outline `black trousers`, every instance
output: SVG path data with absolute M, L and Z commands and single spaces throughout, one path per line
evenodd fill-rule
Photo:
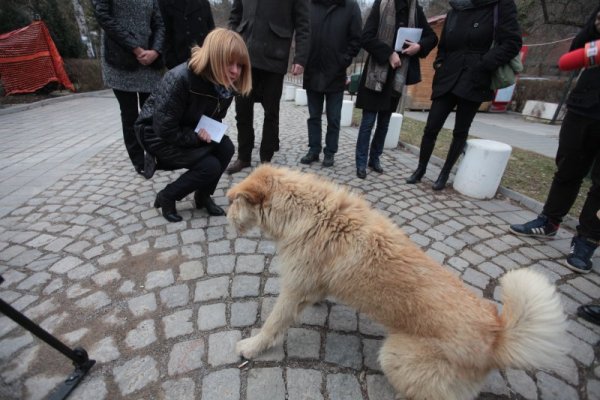
M 557 169 L 542 213 L 555 223 L 560 223 L 571 208 L 577 197 L 583 180 L 591 169 L 592 185 L 588 193 L 581 213 L 579 217 L 578 234 L 591 240 L 600 241 L 600 222 L 596 214 L 600 208 L 600 120 L 576 114 L 568 111 L 563 121 L 559 135 L 559 145 L 556 157 L 556 163 Z
M 138 117 L 139 111 L 150 94 L 141 92 L 131 92 L 114 89 L 112 89 L 119 103 L 124 141 L 129 157 L 134 167 L 140 170 L 144 168 L 144 153 L 142 148 L 138 142 L 135 133 L 134 124 Z
M 453 131 L 453 139 L 466 141 L 470 128 L 472 122 L 481 104 L 480 102 L 474 102 L 463 99 L 450 92 L 440 97 L 435 98 L 432 103 L 428 116 L 426 125 L 424 129 L 424 139 L 435 142 L 439 133 L 443 126 L 449 114 L 456 107 L 455 125 Z
M 240 96 L 236 97 L 236 116 L 238 135 L 238 158 L 243 161 L 247 162 L 251 161 L 251 154 L 254 146 L 255 136 L 253 124 L 254 120 L 254 103 L 261 103 L 264 110 L 264 118 L 261 143 L 259 152 L 261 161 L 270 161 L 275 151 L 279 150 L 279 122 L 280 100 L 282 92 L 284 75 L 266 71 L 260 69 L 252 68 L 252 82 L 253 88 L 251 94 L 247 97 Z
M 172 170 L 185 168 L 189 169 L 176 180 L 165 187 L 162 192 L 166 198 L 179 201 L 192 192 L 198 191 L 204 194 L 213 194 L 222 175 L 234 154 L 235 148 L 228 136 L 224 136 L 219 143 L 213 142 L 206 147 L 188 148 L 180 147 L 168 144 L 153 146 L 149 151 L 157 157 L 160 169 Z

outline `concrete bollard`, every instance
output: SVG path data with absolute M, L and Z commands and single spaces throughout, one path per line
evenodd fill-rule
M 291 85 L 286 85 L 285 87 L 284 96 L 284 100 L 287 101 L 291 101 L 295 100 L 295 97 L 296 87 Z
M 512 149 L 508 144 L 490 140 L 480 139 L 469 139 L 467 143 L 465 155 L 458 168 L 454 181 L 453 186 L 455 190 L 467 196 L 479 199 L 489 199 L 494 197 L 509 159 Z
M 395 148 L 398 146 L 400 134 L 402 126 L 403 119 L 403 115 L 398 113 L 392 113 L 390 121 L 388 130 L 384 144 L 384 148 Z
M 343 100 L 341 115 L 340 125 L 344 127 L 346 127 L 351 126 L 352 122 L 353 111 L 354 105 L 353 101 L 349 100 Z
M 295 92 L 295 104 L 298 105 L 303 106 L 307 105 L 307 96 L 306 91 L 305 89 L 297 88 Z

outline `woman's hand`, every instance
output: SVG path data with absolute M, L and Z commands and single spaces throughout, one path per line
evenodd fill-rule
M 419 52 L 421 48 L 420 44 L 409 40 L 404 41 L 409 46 L 402 50 L 402 54 L 405 54 L 409 56 L 413 56 Z
M 598 12 L 596 16 L 595 23 L 595 27 L 597 32 L 600 33 L 600 12 Z
M 401 62 L 399 55 L 395 52 L 393 52 L 389 57 L 389 62 L 392 69 L 395 69 L 401 66 L 402 63 Z
M 198 138 L 202 141 L 209 143 L 211 142 L 211 138 L 208 132 L 203 128 L 202 127 L 198 133 Z
M 159 54 L 156 50 L 143 50 L 137 57 L 138 62 L 146 66 L 150 65 L 158 58 Z

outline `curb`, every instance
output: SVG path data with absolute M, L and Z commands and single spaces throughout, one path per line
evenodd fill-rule
M 105 89 L 103 90 L 68 94 L 56 97 L 46 99 L 31 103 L 14 105 L 0 106 L 0 115 L 5 115 L 38 108 L 51 104 L 72 100 L 83 97 L 103 97 L 108 95 L 112 96 L 112 89 Z

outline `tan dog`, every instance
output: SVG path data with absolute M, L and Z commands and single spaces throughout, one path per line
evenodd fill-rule
M 266 165 L 258 168 L 242 182 L 230 189 L 227 195 L 231 204 L 227 213 L 229 221 L 240 233 L 256 225 L 276 241 L 281 262 L 281 291 L 273 310 L 256 336 L 237 342 L 237 352 L 247 358 L 252 358 L 276 343 L 304 307 L 331 296 L 367 315 L 387 328 L 389 334 L 380 351 L 379 360 L 385 374 L 395 389 L 414 399 L 471 399 L 476 396 L 486 375 L 494 368 L 537 368 L 553 366 L 566 350 L 565 317 L 558 294 L 542 274 L 523 269 L 509 272 L 502 279 L 504 307 L 500 316 L 494 304 L 478 297 L 463 285 L 459 279 L 428 256 L 386 217 L 371 209 L 367 202 L 347 190 L 316 176 Z

